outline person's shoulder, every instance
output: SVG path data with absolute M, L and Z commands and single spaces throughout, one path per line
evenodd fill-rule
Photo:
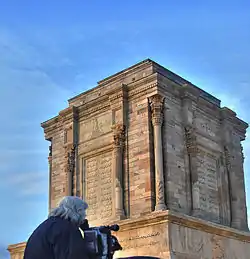
M 74 229 L 77 227 L 73 225 L 75 224 L 71 224 L 73 223 L 69 221 L 69 220 L 58 217 L 51 217 L 47 220 L 57 229 L 63 230 L 70 229 Z

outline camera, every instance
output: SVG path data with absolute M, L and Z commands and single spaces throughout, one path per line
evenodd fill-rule
M 88 251 L 93 259 L 112 259 L 115 252 L 119 250 L 122 250 L 122 248 L 118 241 L 116 237 L 112 235 L 112 231 L 115 232 L 119 231 L 119 225 L 102 226 L 98 227 L 88 227 L 88 223 L 86 221 L 84 225 L 84 226 L 79 227 L 83 230 L 84 234 L 84 239 L 86 243 Z

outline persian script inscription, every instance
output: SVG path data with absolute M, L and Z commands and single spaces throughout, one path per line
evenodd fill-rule
M 88 214 L 88 219 L 91 221 L 103 219 L 106 219 L 112 216 L 112 189 L 111 170 L 112 156 L 111 152 L 108 152 L 92 158 L 87 159 L 85 164 L 86 166 L 86 199 L 89 205 Z
M 218 193 L 217 170 L 217 161 L 216 157 L 213 156 L 206 153 L 203 153 L 198 155 L 198 181 L 199 191 L 200 209 L 209 213 L 217 218 L 219 217 L 219 198 Z
M 160 236 L 160 232 L 154 232 L 149 234 L 141 235 L 131 236 L 127 238 L 123 239 L 119 239 L 119 241 L 122 245 L 123 249 L 130 249 L 135 248 L 146 247 L 158 244 L 160 242 L 156 237 Z

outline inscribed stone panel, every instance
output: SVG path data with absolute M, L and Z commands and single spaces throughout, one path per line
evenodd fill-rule
M 100 116 L 89 119 L 90 120 L 80 122 L 80 142 L 88 141 L 89 140 L 100 136 L 111 131 L 112 119 L 112 113 L 110 112 Z
M 209 215 L 210 220 L 219 221 L 219 206 L 218 183 L 218 179 L 217 175 L 218 171 L 218 166 L 217 159 L 214 155 L 200 151 L 198 155 L 198 169 L 197 167 L 198 175 L 198 181 L 199 195 L 200 209 L 205 212 L 204 215 Z
M 89 221 L 92 221 L 106 219 L 110 218 L 112 215 L 112 169 L 112 152 L 108 152 L 94 157 L 86 159 L 85 164 L 86 186 L 86 199 L 89 205 L 89 208 L 87 212 Z

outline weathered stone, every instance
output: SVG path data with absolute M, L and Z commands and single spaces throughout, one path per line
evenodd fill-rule
M 76 195 L 86 199 L 89 204 L 88 217 L 91 225 L 107 224 L 115 222 L 121 224 L 121 231 L 116 234 L 124 247 L 123 251 L 116 254 L 116 257 L 134 255 L 148 255 L 164 258 L 190 259 L 195 258 L 206 258 L 247 259 L 250 252 L 250 237 L 248 232 L 243 164 L 244 159 L 241 142 L 245 139 L 247 124 L 236 117 L 236 114 L 227 108 L 221 108 L 219 100 L 150 60 L 149 59 L 99 82 L 97 87 L 69 100 L 69 107 L 59 113 L 59 115 L 43 123 L 45 138 L 51 142 L 51 149 L 49 153 L 50 195 L 49 208 L 53 209 L 64 195 Z M 26 246 L 22 244 L 9 247 L 12 258 Z

